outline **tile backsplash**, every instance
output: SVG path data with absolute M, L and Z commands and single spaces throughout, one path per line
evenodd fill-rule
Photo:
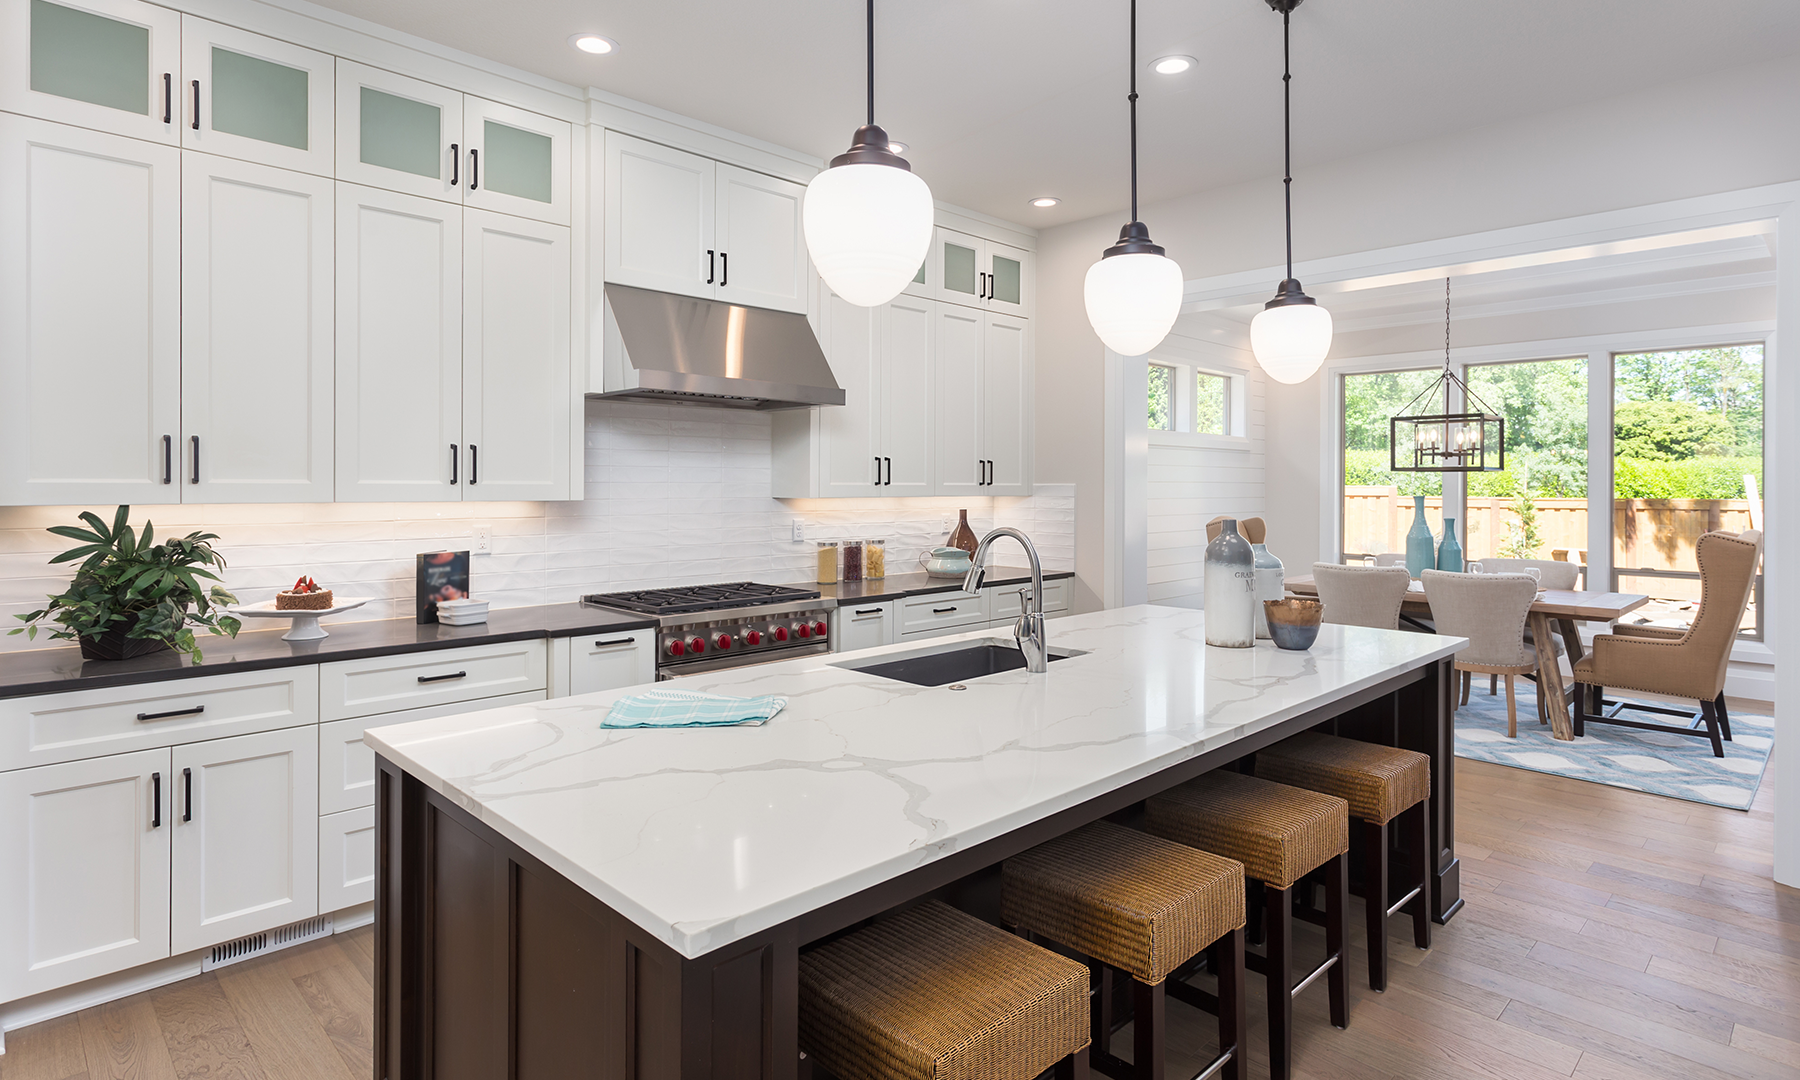
M 470 547 L 477 526 L 492 527 L 492 553 L 472 556 L 472 592 L 500 607 L 570 601 L 584 592 L 735 580 L 798 582 L 812 579 L 816 540 L 881 538 L 888 542 L 890 572 L 903 572 L 925 548 L 941 544 L 962 508 L 976 532 L 1011 524 L 1033 538 L 1047 569 L 1074 567 L 1074 486 L 1039 484 L 1031 498 L 775 500 L 771 495 L 769 415 L 721 409 L 589 401 L 586 416 L 586 500 L 568 503 L 478 503 L 171 505 L 133 507 L 134 526 L 150 518 L 160 536 L 210 530 L 230 564 L 224 582 L 246 603 L 268 599 L 304 571 L 341 595 L 374 598 L 352 618 L 410 617 L 416 553 Z M 44 532 L 47 526 L 74 522 L 81 507 L 0 507 L 0 620 L 8 630 L 66 583 L 70 571 L 47 560 L 73 544 Z M 0 636 L 0 651 L 46 646 L 42 631 L 35 643 L 21 636 Z M 996 563 L 1023 566 L 1023 554 L 1010 545 L 996 549 Z M 805 543 L 792 541 L 795 518 L 805 523 Z M 110 519 L 111 506 L 92 509 Z

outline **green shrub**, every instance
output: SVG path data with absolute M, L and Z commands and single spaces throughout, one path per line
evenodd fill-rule
M 1747 497 L 1743 477 L 1748 474 L 1756 477 L 1760 494 L 1762 485 L 1763 463 L 1759 457 L 1705 457 L 1676 461 L 1666 461 L 1621 457 L 1614 461 L 1614 491 L 1617 498 L 1742 499 Z

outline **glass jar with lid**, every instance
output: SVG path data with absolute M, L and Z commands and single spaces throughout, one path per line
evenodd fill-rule
M 817 543 L 817 565 L 816 582 L 820 584 L 834 584 L 838 579 L 838 544 L 834 540 Z
M 863 541 L 863 572 L 866 580 L 885 579 L 885 541 L 877 539 Z
M 862 541 L 851 540 L 843 542 L 840 546 L 840 580 L 847 583 L 864 581 L 864 546 Z

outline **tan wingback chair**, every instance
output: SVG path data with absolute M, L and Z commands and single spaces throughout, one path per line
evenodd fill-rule
M 1484 558 L 1479 560 L 1485 573 L 1496 574 L 1509 574 L 1522 573 L 1526 567 L 1537 569 L 1540 573 L 1540 587 L 1549 590 L 1575 590 L 1579 587 L 1581 564 L 1550 560 L 1493 558 Z
M 1264 543 L 1266 538 L 1266 524 L 1262 517 L 1248 517 L 1237 520 L 1239 534 L 1250 544 Z M 1219 516 L 1208 522 L 1206 526 L 1207 537 L 1209 542 L 1217 538 L 1222 530 L 1223 522 L 1230 519 L 1225 516 Z
M 1399 629 L 1401 610 L 1411 578 L 1404 568 L 1370 567 L 1317 563 L 1312 567 L 1319 598 L 1324 605 L 1323 622 L 1395 630 Z
M 1517 738 L 1516 678 L 1535 671 L 1539 662 L 1534 646 L 1525 640 L 1525 624 L 1539 585 L 1534 579 L 1524 574 L 1471 574 L 1424 570 L 1421 576 L 1439 634 L 1469 639 L 1470 644 L 1457 653 L 1453 666 L 1462 673 L 1460 703 L 1467 704 L 1473 672 L 1505 677 L 1509 738 Z M 1546 719 L 1541 696 L 1538 710 L 1540 722 Z
M 1700 536 L 1695 550 L 1701 577 L 1701 601 L 1691 626 L 1686 630 L 1621 624 L 1610 634 L 1596 637 L 1592 651 L 1573 666 L 1576 704 L 1573 722 L 1575 736 L 1583 736 L 1586 723 L 1607 723 L 1655 731 L 1710 738 L 1715 758 L 1724 756 L 1722 741 L 1732 740 L 1724 694 L 1727 663 L 1754 585 L 1761 553 L 1762 533 L 1754 529 L 1740 534 L 1710 532 Z M 1700 714 L 1678 709 L 1604 701 L 1604 688 L 1652 693 L 1697 701 Z M 1677 726 L 1622 719 L 1618 714 L 1623 708 L 1682 717 L 1689 723 Z

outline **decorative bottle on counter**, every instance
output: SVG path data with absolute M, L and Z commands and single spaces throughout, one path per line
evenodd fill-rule
M 946 546 L 959 548 L 972 554 L 976 551 L 979 541 L 967 520 L 967 510 L 959 510 L 959 522 L 950 535 Z
M 1425 515 L 1425 495 L 1414 495 L 1415 519 L 1406 538 L 1406 567 L 1413 578 L 1419 578 L 1422 570 L 1435 567 L 1435 543 Z
M 1463 550 L 1455 535 L 1455 519 L 1445 517 L 1444 522 L 1445 527 L 1442 542 L 1437 553 L 1436 570 L 1461 573 L 1464 569 Z
M 1238 532 L 1235 518 L 1223 521 L 1219 535 L 1208 544 L 1204 558 L 1204 590 L 1205 640 L 1208 645 L 1233 648 L 1254 647 L 1256 633 L 1255 611 L 1258 606 L 1256 584 L 1255 557 L 1250 545 Z
M 1260 542 L 1251 544 L 1254 559 L 1255 595 L 1254 617 L 1257 639 L 1267 639 L 1271 637 L 1263 602 L 1267 600 L 1280 601 L 1284 595 L 1285 568 L 1283 563 Z

